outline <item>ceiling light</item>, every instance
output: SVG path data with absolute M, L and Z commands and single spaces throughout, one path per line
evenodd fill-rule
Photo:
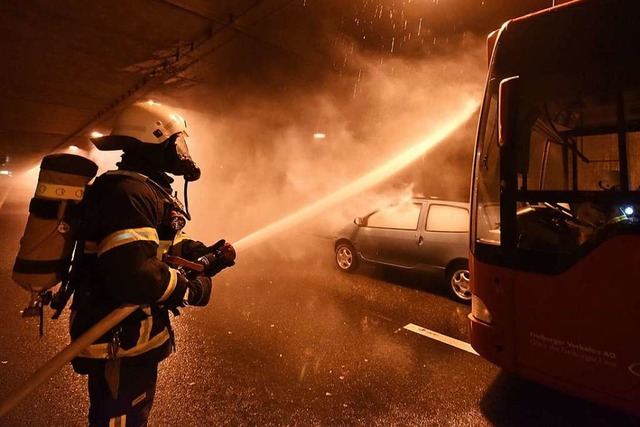
M 70 145 L 69 148 L 69 150 L 73 151 L 77 151 L 79 149 L 78 146 L 74 145 Z
M 0 170 L 0 175 L 11 176 L 11 171 L 7 170 Z
M 99 138 L 104 136 L 101 132 L 95 131 L 94 131 L 91 133 L 91 137 L 94 138 Z
M 314 133 L 313 136 L 315 139 L 322 139 L 326 138 L 326 134 L 322 133 Z

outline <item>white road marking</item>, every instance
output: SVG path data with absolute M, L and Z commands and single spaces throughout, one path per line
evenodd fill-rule
M 403 327 L 408 330 L 433 339 L 468 352 L 477 355 L 479 354 L 474 350 L 470 344 L 441 334 L 419 326 L 412 323 L 410 323 Z

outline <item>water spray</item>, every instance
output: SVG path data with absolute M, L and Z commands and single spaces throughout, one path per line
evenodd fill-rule
M 376 185 L 405 168 L 419 157 L 440 143 L 469 119 L 479 106 L 479 101 L 469 99 L 456 115 L 440 125 L 438 129 L 414 145 L 402 152 L 397 156 L 339 190 L 310 205 L 295 212 L 241 239 L 233 244 L 236 251 L 248 248 L 262 242 L 279 233 L 317 215 L 322 212 L 359 193 Z

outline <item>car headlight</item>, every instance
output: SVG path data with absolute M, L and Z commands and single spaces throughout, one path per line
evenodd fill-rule
M 472 316 L 479 321 L 488 324 L 492 324 L 492 317 L 490 312 L 484 303 L 480 298 L 475 295 L 472 295 L 471 303 L 472 307 L 471 308 Z

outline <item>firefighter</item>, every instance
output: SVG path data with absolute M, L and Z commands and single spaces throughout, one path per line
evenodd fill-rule
M 98 150 L 123 150 L 117 170 L 104 173 L 90 186 L 83 202 L 79 242 L 76 251 L 83 252 L 72 273 L 75 292 L 71 310 L 71 338 L 75 339 L 113 310 L 124 304 L 141 305 L 137 310 L 83 351 L 72 362 L 75 372 L 88 376 L 90 426 L 143 426 L 147 424 L 155 393 L 159 362 L 166 358 L 175 347 L 169 312 L 188 306 L 205 306 L 209 302 L 212 284 L 211 277 L 223 269 L 234 264 L 235 252 L 232 245 L 222 240 L 212 247 L 188 238 L 182 229 L 189 217 L 181 202 L 173 196 L 170 174 L 184 177 L 186 183 L 200 178 L 200 170 L 188 154 L 186 121 L 179 115 L 156 102 L 135 103 L 122 111 L 116 118 L 110 135 L 91 139 Z M 178 257 L 202 266 L 202 274 L 197 274 L 163 261 L 167 256 Z

